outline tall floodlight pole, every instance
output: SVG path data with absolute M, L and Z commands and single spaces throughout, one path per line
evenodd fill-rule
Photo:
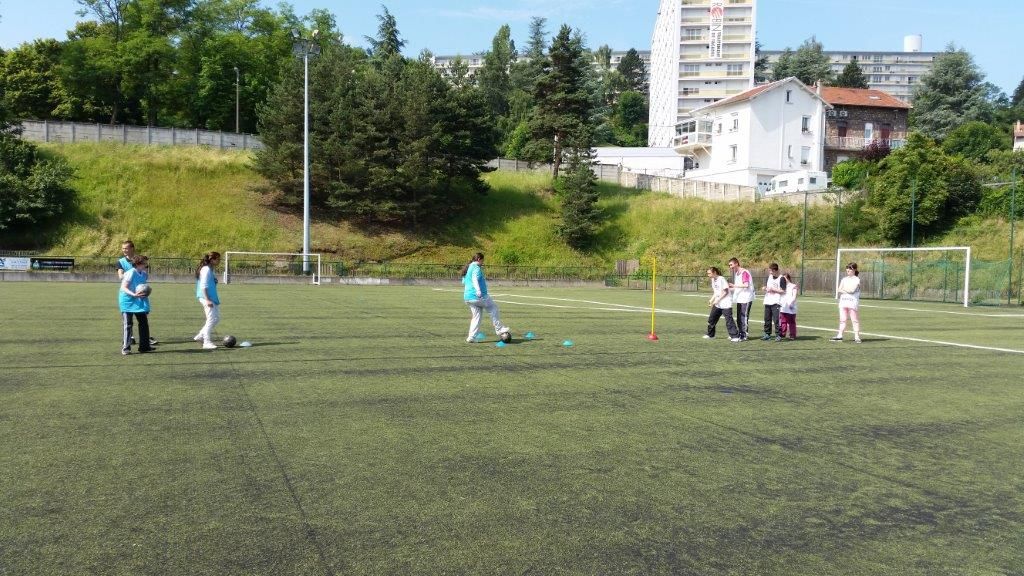
M 240 72 L 239 68 L 235 65 L 234 70 L 236 77 L 236 112 L 235 117 L 236 123 L 235 130 L 236 134 L 240 132 Z
M 310 39 L 302 38 L 298 30 L 292 30 L 294 41 L 293 54 L 303 59 L 304 73 L 304 100 L 303 123 L 304 128 L 303 163 L 303 273 L 309 275 L 310 228 L 310 190 L 309 147 L 309 98 L 308 65 L 310 56 L 317 56 L 320 52 L 319 45 L 314 41 L 318 34 L 318 30 L 313 30 Z

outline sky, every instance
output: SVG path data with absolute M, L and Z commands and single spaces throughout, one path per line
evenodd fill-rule
M 813 34 L 827 50 L 902 51 L 904 35 L 922 34 L 924 51 L 941 51 L 951 42 L 971 53 L 986 78 L 1010 95 L 1024 77 L 1024 59 L 1011 55 L 1022 52 L 1020 26 L 1024 19 L 1024 0 L 758 0 L 757 34 L 765 50 L 795 49 Z M 491 40 L 501 25 L 509 24 L 517 46 L 526 46 L 530 17 L 546 17 L 550 36 L 564 23 L 583 32 L 591 49 L 606 44 L 617 50 L 649 50 L 659 0 L 290 0 L 298 16 L 320 7 L 334 12 L 339 28 L 349 43 L 365 46 L 364 36 L 375 34 L 382 3 L 395 17 L 409 57 L 427 48 L 437 55 L 469 55 L 489 49 Z M 0 47 L 8 48 L 39 38 L 66 39 L 66 33 L 79 18 L 77 0 L 0 0 Z M 265 6 L 276 7 L 279 2 L 263 0 Z

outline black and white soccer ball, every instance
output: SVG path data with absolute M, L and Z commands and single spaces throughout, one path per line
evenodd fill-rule
M 500 333 L 499 335 L 500 341 L 507 344 L 512 341 L 512 337 L 511 332 L 506 330 L 506 331 Z
M 233 335 L 226 335 L 223 340 L 223 346 L 228 348 L 232 348 L 236 346 L 237 340 Z
M 136 293 L 141 294 L 141 297 L 147 297 L 152 293 L 152 288 L 149 284 L 143 283 L 136 286 Z

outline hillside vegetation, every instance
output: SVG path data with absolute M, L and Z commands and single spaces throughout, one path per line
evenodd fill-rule
M 607 219 L 594 250 L 584 255 L 568 248 L 556 237 L 557 200 L 550 193 L 550 178 L 542 174 L 495 172 L 486 176 L 492 190 L 478 200 L 472 210 L 423 230 L 359 229 L 346 222 L 313 214 L 311 250 L 328 254 L 333 261 L 388 260 L 407 262 L 455 263 L 465 261 L 472 251 L 483 250 L 494 264 L 611 267 L 617 259 L 657 259 L 660 270 L 694 273 L 709 265 L 722 265 L 733 255 L 754 266 L 776 260 L 785 267 L 799 264 L 804 206 L 771 202 L 710 202 L 602 185 L 600 205 Z M 29 244 L 2 248 L 27 248 L 52 255 L 97 256 L 118 254 L 120 240 L 130 237 L 149 255 L 193 257 L 207 250 L 302 251 L 302 211 L 283 212 L 270 208 L 273 192 L 265 181 L 251 170 L 248 153 L 201 148 L 127 146 L 116 144 L 47 145 L 46 152 L 64 157 L 75 170 L 76 209 L 61 225 L 34 236 Z M 918 244 L 966 244 L 974 247 L 976 259 L 1005 260 L 1009 230 L 1006 221 L 965 218 L 946 238 L 926 238 Z M 822 204 L 808 209 L 807 258 L 831 258 L 835 246 L 836 214 L 834 207 Z M 856 217 L 842 216 L 843 245 L 877 245 L 879 236 L 872 229 L 859 229 Z

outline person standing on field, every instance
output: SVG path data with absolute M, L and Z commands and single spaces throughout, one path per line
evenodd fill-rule
M 786 338 L 788 335 L 788 340 L 795 340 L 797 336 L 797 327 L 796 323 L 797 307 L 797 300 L 799 288 L 798 284 L 794 283 L 790 274 L 787 273 L 782 276 L 786 281 L 785 293 L 782 297 L 780 304 L 780 329 L 778 333 L 781 338 Z
M 830 340 L 835 341 L 842 341 L 848 318 L 852 323 L 855 343 L 861 343 L 859 315 L 860 283 L 858 267 L 856 263 L 849 263 L 845 270 L 846 276 L 839 282 L 838 291 L 839 321 L 838 333 Z
M 501 322 L 499 309 L 489 295 L 487 284 L 483 274 L 482 265 L 485 256 L 479 252 L 472 257 L 470 262 L 463 267 L 462 272 L 464 288 L 464 300 L 471 312 L 471 321 L 466 343 L 474 343 L 479 327 L 484 310 L 489 314 L 496 334 L 500 338 L 503 333 L 509 332 L 509 328 Z
M 131 355 L 131 346 L 133 339 L 133 318 L 139 325 L 139 343 L 138 352 L 143 353 L 151 352 L 155 349 L 150 345 L 148 315 L 150 308 L 148 294 L 139 291 L 138 287 L 148 281 L 148 257 L 140 255 L 133 255 L 131 269 L 123 273 L 119 291 L 119 307 L 122 318 L 122 355 Z
M 217 290 L 217 282 L 215 268 L 220 261 L 221 254 L 212 250 L 204 255 L 196 270 L 196 296 L 203 308 L 206 321 L 201 330 L 194 336 L 193 340 L 203 342 L 202 349 L 216 349 L 217 347 L 212 340 L 212 330 L 220 322 L 220 315 L 219 308 L 220 302 Z
M 732 292 L 732 297 L 736 307 L 736 322 L 740 341 L 748 340 L 749 322 L 749 316 L 755 295 L 752 276 L 749 271 L 741 266 L 738 258 L 730 258 L 728 265 L 733 275 L 733 282 L 728 285 Z
M 779 266 L 773 262 L 768 267 L 768 276 L 766 280 L 764 294 L 764 312 L 763 335 L 760 340 L 766 341 L 772 339 L 773 329 L 776 342 L 781 340 L 780 323 L 780 305 L 782 297 L 786 292 L 786 281 L 784 277 L 779 275 Z
M 732 313 L 732 300 L 728 281 L 721 274 L 717 267 L 709 267 L 706 272 L 711 284 L 712 295 L 708 302 L 710 307 L 707 325 L 707 331 L 703 338 L 708 339 L 715 338 L 717 324 L 719 319 L 724 315 L 727 330 L 731 341 L 739 342 L 738 331 Z
M 136 249 L 132 240 L 127 239 L 121 244 L 122 256 L 118 261 L 117 270 L 119 283 L 123 280 L 125 274 L 133 269 L 133 260 L 136 256 Z M 150 346 L 155 346 L 159 342 L 154 338 L 149 336 L 149 342 Z M 147 275 L 148 273 L 148 259 L 147 261 Z

